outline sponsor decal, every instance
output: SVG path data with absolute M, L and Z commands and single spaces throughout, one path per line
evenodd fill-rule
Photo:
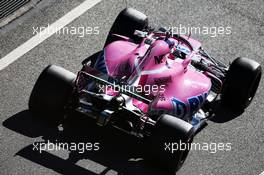
M 172 80 L 171 76 L 164 76 L 166 77 L 154 78 L 155 85 L 156 84 L 160 86 L 160 85 L 164 85 L 167 86 L 170 82 L 171 84 Z
M 174 98 L 171 100 L 173 105 L 174 110 L 173 112 L 176 116 L 180 117 L 184 117 L 187 114 L 192 114 L 196 112 L 199 109 L 206 99 L 207 95 L 207 93 L 203 93 L 203 94 L 189 98 L 187 99 L 187 103 L 185 103 L 181 101 L 178 99 Z
M 155 62 L 155 64 L 159 64 L 162 63 L 162 58 L 163 60 L 164 55 L 160 55 L 158 56 L 154 56 Z

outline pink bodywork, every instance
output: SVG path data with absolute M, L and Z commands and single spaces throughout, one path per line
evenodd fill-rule
M 135 99 L 133 99 L 133 104 L 144 112 L 151 110 L 166 110 L 178 117 L 184 118 L 186 115 L 190 115 L 196 112 L 202 105 L 206 98 L 211 87 L 211 80 L 204 74 L 198 71 L 189 64 L 193 56 L 195 56 L 196 52 L 201 45 L 199 42 L 191 38 L 184 37 L 190 42 L 193 48 L 184 60 L 177 58 L 176 60 L 170 52 L 171 48 L 168 43 L 163 40 L 157 40 L 151 45 L 144 43 L 145 38 L 141 44 L 136 44 L 132 42 L 124 40 L 121 40 L 110 43 L 104 50 L 104 59 L 107 72 L 110 76 L 117 77 L 128 77 L 127 80 L 129 84 L 133 84 L 135 86 L 151 86 L 156 85 L 159 87 L 158 92 L 152 92 L 148 97 L 155 97 L 154 101 L 149 105 Z M 174 42 L 174 47 L 179 42 L 174 38 L 169 38 L 170 42 Z M 182 47 L 188 48 L 188 45 L 182 43 Z

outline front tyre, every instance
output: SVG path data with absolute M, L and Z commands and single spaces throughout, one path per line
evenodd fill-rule
M 74 81 L 76 77 L 76 75 L 69 71 L 61 67 L 53 65 L 48 65 L 42 72 L 36 82 L 30 96 L 29 103 L 29 109 L 32 114 L 36 117 L 43 118 L 41 119 L 46 119 L 55 123 L 56 123 L 63 119 L 65 111 L 64 108 L 68 101 L 68 100 L 72 93 L 74 85 Z
M 114 36 L 112 36 L 112 34 L 116 34 L 121 35 L 128 37 L 132 39 L 136 42 L 139 40 L 135 35 L 134 37 L 134 31 L 137 30 L 142 30 L 148 27 L 148 19 L 146 15 L 140 12 L 135 9 L 131 8 L 124 8 L 126 9 L 122 10 L 116 18 L 110 30 L 107 38 L 105 44 L 105 46 L 110 43 L 118 39 Z
M 260 64 L 253 60 L 247 58 L 239 57 L 233 61 L 229 68 L 226 79 L 225 81 L 221 98 L 222 104 L 236 111 L 242 111 L 247 107 L 248 107 L 254 97 L 260 82 L 262 72 Z

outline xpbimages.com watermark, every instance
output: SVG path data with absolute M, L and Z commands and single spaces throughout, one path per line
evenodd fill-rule
M 153 94 L 163 93 L 165 90 L 165 85 L 159 85 L 161 86 L 155 85 L 146 85 L 142 86 L 142 85 L 135 86 L 125 85 L 121 85 L 113 83 L 113 85 L 108 85 L 100 84 L 98 85 L 99 89 L 99 92 L 103 93 L 114 92 L 116 93 L 121 92 L 121 93 L 132 92 L 140 94 L 148 95 Z
M 47 26 L 36 27 L 32 27 L 33 31 L 33 35 L 35 35 L 39 34 L 40 36 L 45 35 L 50 33 L 52 34 L 54 33 L 60 35 L 75 35 L 78 37 L 83 37 L 86 35 L 97 35 L 100 33 L 99 28 L 99 26 L 92 27 L 90 26 L 77 26 L 79 27 L 73 26 L 65 26 L 61 28 L 55 27 L 51 25 L 48 24 Z
M 170 31 L 174 34 L 185 35 L 193 34 L 198 35 L 207 35 L 210 37 L 216 37 L 226 35 L 230 35 L 232 32 L 232 28 L 229 26 L 193 26 L 185 26 L 180 24 L 179 26 L 170 26 L 164 27 L 168 30 L 172 30 Z
M 77 143 L 73 142 L 67 143 L 69 142 L 62 143 L 64 142 L 57 142 L 57 140 L 54 142 L 50 142 L 48 139 L 47 142 L 34 142 L 33 145 L 33 151 L 37 151 L 40 153 L 42 153 L 44 151 L 54 151 L 63 150 L 76 151 L 79 153 L 83 153 L 86 151 L 98 151 L 100 148 L 100 143 L 98 142 L 93 142 L 95 143 L 89 142 L 81 142 Z
M 206 143 L 208 142 L 198 143 L 185 143 L 180 140 L 180 142 L 179 143 L 175 143 L 165 142 L 164 145 L 164 150 L 169 152 L 173 154 L 173 153 L 178 151 L 178 150 L 182 151 L 186 150 L 190 150 L 207 151 L 211 153 L 215 153 L 219 151 L 231 151 L 231 148 L 232 144 L 230 143 L 218 143 L 212 142 Z

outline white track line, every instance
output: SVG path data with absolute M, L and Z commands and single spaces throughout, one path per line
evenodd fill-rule
M 78 6 L 59 19 L 37 34 L 35 35 L 27 41 L 12 51 L 2 58 L 0 60 L 0 70 L 2 70 L 19 58 L 48 38 L 52 35 L 71 22 L 80 16 L 95 5 L 101 1 L 102 0 L 86 0 Z

